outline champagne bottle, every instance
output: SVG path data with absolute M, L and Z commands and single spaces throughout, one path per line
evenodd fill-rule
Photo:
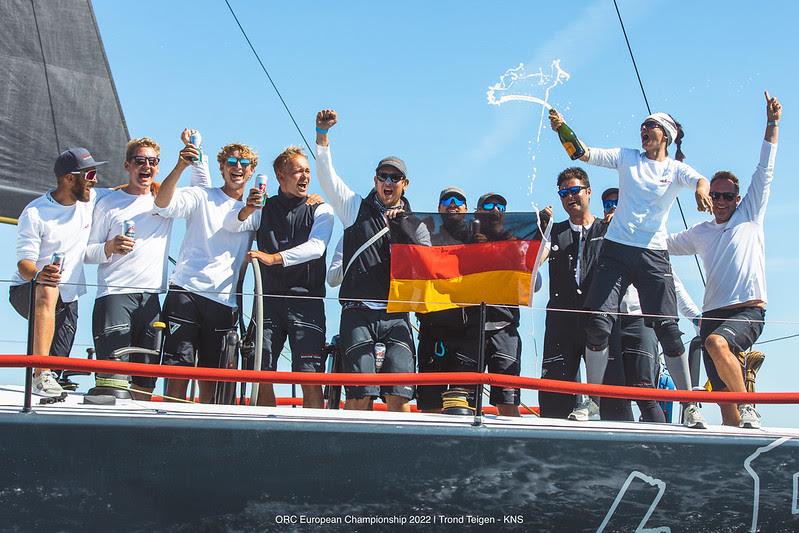
M 569 156 L 572 160 L 576 160 L 585 155 L 585 148 L 572 129 L 564 122 L 563 122 L 557 131 L 561 143 Z M 558 113 L 554 109 L 550 109 L 550 114 Z

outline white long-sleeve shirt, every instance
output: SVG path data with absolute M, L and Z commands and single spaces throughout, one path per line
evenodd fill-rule
M 283 251 L 278 252 L 282 258 L 284 267 L 296 265 L 322 257 L 330 240 L 332 234 L 334 223 L 333 209 L 327 204 L 320 204 L 314 212 L 314 221 L 309 234 L 308 240 L 298 245 Z M 238 220 L 238 211 L 227 214 L 222 226 L 227 230 L 233 232 L 249 232 L 251 236 L 260 228 L 262 210 L 258 210 L 244 221 Z
M 86 253 L 86 262 L 99 264 L 97 274 L 97 298 L 112 294 L 124 294 L 146 292 L 153 293 L 164 292 L 167 287 L 169 245 L 173 220 L 153 212 L 155 207 L 153 194 L 133 195 L 123 189 L 114 191 L 97 201 L 94 209 L 92 226 Z M 109 257 L 104 253 L 105 242 L 122 233 L 125 220 L 132 220 L 136 223 L 135 245 L 129 254 L 113 254 Z M 207 158 L 192 165 L 205 167 L 191 172 L 192 186 L 211 187 L 210 176 L 207 170 Z
M 670 209 L 681 188 L 695 188 L 699 181 L 703 176 L 687 164 L 668 158 L 660 162 L 649 159 L 644 152 L 626 148 L 604 149 L 591 147 L 589 151 L 589 164 L 617 170 L 619 175 L 619 191 L 618 206 L 604 239 L 626 245 L 654 250 L 666 250 L 667 229 L 666 224 Z
M 344 268 L 343 263 L 343 237 L 339 239 L 329 267 L 327 272 L 326 279 L 329 286 L 336 287 L 340 285 L 343 281 Z
M 761 148 L 759 161 L 746 194 L 728 221 L 720 225 L 713 220 L 700 223 L 680 233 L 668 235 L 668 249 L 671 254 L 678 255 L 698 254 L 707 273 L 707 282 L 702 311 L 709 311 L 751 301 L 766 302 L 764 217 L 773 177 L 777 145 L 764 141 Z
M 155 207 L 153 212 L 166 218 L 182 218 L 187 220 L 186 231 L 175 270 L 170 278 L 171 283 L 230 307 L 236 308 L 235 289 L 239 271 L 251 244 L 251 235 L 247 232 L 233 233 L 223 228 L 223 222 L 227 214 L 233 211 L 237 212 L 245 205 L 242 201 L 231 198 L 219 188 L 188 187 L 176 190 L 169 205 L 164 208 Z M 205 170 L 192 167 L 192 172 L 207 172 L 207 166 Z

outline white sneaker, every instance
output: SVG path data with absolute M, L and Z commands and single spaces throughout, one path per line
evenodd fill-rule
M 700 410 L 700 404 L 693 402 L 686 404 L 683 410 L 683 425 L 689 428 L 698 429 L 706 429 L 706 422 Z
M 740 419 L 739 427 L 749 429 L 758 429 L 761 427 L 760 416 L 753 404 L 740 404 L 738 408 Z
M 568 420 L 581 421 L 586 421 L 599 418 L 599 406 L 589 397 L 585 397 L 585 399 L 579 403 L 577 405 L 573 411 L 568 416 Z
M 43 371 L 37 376 L 33 376 L 33 382 L 32 393 L 38 395 L 48 397 L 58 397 L 64 394 L 64 390 L 57 381 L 55 372 L 50 371 Z

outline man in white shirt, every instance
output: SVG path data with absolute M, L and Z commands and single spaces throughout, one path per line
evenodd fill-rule
M 97 167 L 106 162 L 96 162 L 86 148 L 69 148 L 59 155 L 54 165 L 57 187 L 29 203 L 19 217 L 16 248 L 17 266 L 10 288 L 10 302 L 17 312 L 26 319 L 29 315 L 29 296 L 32 279 L 37 282 L 34 305 L 35 327 L 33 335 L 33 354 L 44 355 L 69 356 L 74 340 L 78 315 L 77 299 L 86 292 L 83 262 L 97 193 L 94 189 Z M 45 396 L 58 397 L 64 392 L 51 369 L 39 368 L 34 370 L 33 393 Z M 54 264 L 55 254 L 60 254 L 60 263 Z
M 239 211 L 228 214 L 223 227 L 233 232 L 255 232 L 259 251 L 250 251 L 248 255 L 259 260 L 263 281 L 264 305 L 262 367 L 256 370 L 277 370 L 278 360 L 288 338 L 292 355 L 292 372 L 324 372 L 322 351 L 325 343 L 325 252 L 333 230 L 334 218 L 332 208 L 327 204 L 309 201 L 310 168 L 308 159 L 300 147 L 289 146 L 272 163 L 279 186 L 279 193 L 267 199 L 265 193 L 256 188 L 251 189 L 245 206 Z M 304 408 L 324 408 L 324 401 L 321 385 L 302 385 Z M 276 406 L 273 387 L 263 383 L 259 388 L 258 405 Z
M 713 200 L 714 220 L 698 224 L 685 231 L 668 236 L 668 252 L 677 255 L 698 254 L 707 272 L 707 279 L 700 332 L 704 345 L 706 369 L 714 391 L 746 392 L 742 370 L 735 353 L 748 350 L 762 332 L 767 299 L 765 278 L 764 219 L 772 181 L 778 141 L 778 125 L 782 109 L 781 104 L 765 92 L 767 123 L 759 161 L 746 195 L 740 199 L 738 178 L 729 171 L 718 171 L 711 180 L 710 193 Z M 720 404 L 724 424 L 750 428 L 760 428 L 760 417 L 752 404 Z
M 160 187 L 156 197 L 154 213 L 169 218 L 185 218 L 187 226 L 178 261 L 170 281 L 170 287 L 164 303 L 163 315 L 167 326 L 163 364 L 186 366 L 219 367 L 225 335 L 236 328 L 238 312 L 235 295 L 235 289 L 240 269 L 251 243 L 251 236 L 246 232 L 234 233 L 224 229 L 223 224 L 226 215 L 243 207 L 243 191 L 257 164 L 257 155 L 249 146 L 236 143 L 223 146 L 216 158 L 225 184 L 221 188 L 191 187 L 176 189 L 179 173 L 170 174 Z M 167 386 L 167 396 L 185 398 L 188 380 L 171 379 Z M 200 382 L 200 400 L 206 403 L 211 403 L 215 390 L 216 382 Z M 209 172 L 206 163 L 192 168 L 192 172 Z
M 145 137 L 128 141 L 124 166 L 128 174 L 127 185 L 108 194 L 97 202 L 94 210 L 92 228 L 86 255 L 86 263 L 99 263 L 97 275 L 97 294 L 93 311 L 92 326 L 97 358 L 103 360 L 118 360 L 160 364 L 158 357 L 139 353 L 119 358 L 113 356 L 115 350 L 132 346 L 148 349 L 158 350 L 151 324 L 158 319 L 161 310 L 158 295 L 166 291 L 168 250 L 173 219 L 153 214 L 155 179 L 159 171 L 160 148 L 154 140 Z M 172 172 L 180 175 L 193 160 L 199 166 L 200 151 L 190 143 L 191 130 L 185 129 L 181 136 L 185 145 Z M 156 378 L 134 376 L 131 380 L 131 389 L 142 391 L 146 394 L 133 394 L 138 399 L 149 399 L 155 385 Z M 97 387 L 128 388 L 128 377 L 120 375 L 97 374 Z M 206 173 L 193 172 L 193 186 L 211 186 Z M 134 226 L 133 234 L 125 235 L 126 224 L 133 222 Z

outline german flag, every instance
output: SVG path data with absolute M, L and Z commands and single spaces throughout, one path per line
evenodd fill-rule
M 425 313 L 482 303 L 501 305 L 530 305 L 542 239 L 536 213 L 508 213 L 490 212 L 461 214 L 414 214 L 420 223 L 414 230 L 414 238 L 392 234 L 390 286 L 387 312 L 410 312 Z

